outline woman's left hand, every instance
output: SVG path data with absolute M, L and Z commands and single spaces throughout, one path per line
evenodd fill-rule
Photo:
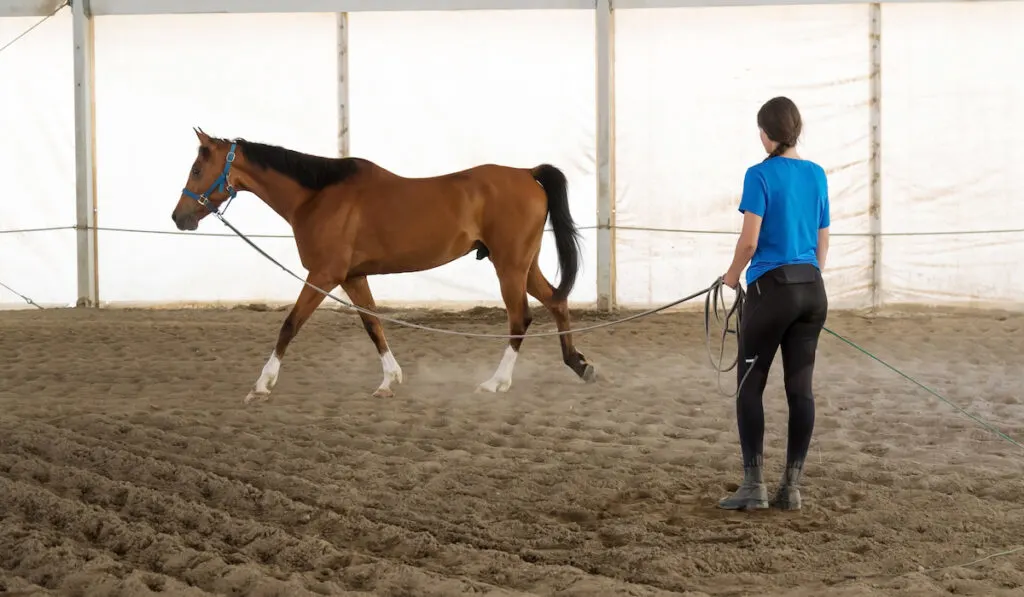
M 729 271 L 723 276 L 723 283 L 730 288 L 735 289 L 739 286 L 739 274 L 735 274 Z

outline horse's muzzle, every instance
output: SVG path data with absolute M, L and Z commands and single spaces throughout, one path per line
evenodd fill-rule
M 195 231 L 198 227 L 198 217 L 194 214 L 179 214 L 176 212 L 172 214 L 172 219 L 179 231 Z

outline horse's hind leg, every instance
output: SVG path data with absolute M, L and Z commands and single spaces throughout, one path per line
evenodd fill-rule
M 541 272 L 538 261 L 535 259 L 529 271 L 527 279 L 527 291 L 547 308 L 555 320 L 558 331 L 567 333 L 570 329 L 569 310 L 567 300 L 555 300 L 553 287 Z M 588 382 L 596 381 L 596 370 L 575 347 L 571 333 L 559 335 L 564 363 L 572 369 L 579 377 Z
M 526 289 L 526 272 L 524 268 L 496 267 L 501 287 L 502 298 L 507 309 L 510 335 L 520 335 L 525 334 L 532 320 L 527 300 Z M 507 347 L 497 368 L 492 377 L 478 386 L 478 390 L 493 392 L 505 392 L 511 387 L 513 370 L 523 338 L 510 338 Z
M 249 403 L 255 400 L 266 400 L 277 381 L 280 369 L 281 361 L 291 340 L 295 337 L 303 325 L 325 298 L 320 292 L 304 285 L 291 311 L 282 324 L 275 349 L 264 366 L 258 379 L 245 399 L 245 403 Z M 307 277 L 307 282 L 329 293 L 337 285 L 325 276 L 316 276 L 311 273 Z
M 370 338 L 374 343 L 380 356 L 383 370 L 383 380 L 373 395 L 377 397 L 391 397 L 395 394 L 391 388 L 392 382 L 402 383 L 403 379 L 402 371 L 391 351 L 386 340 L 380 320 L 375 316 L 360 312 L 358 313 Z M 365 275 L 347 280 L 340 285 L 355 305 L 375 312 L 376 306 Z

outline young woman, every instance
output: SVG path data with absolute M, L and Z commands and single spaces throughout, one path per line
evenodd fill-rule
M 796 106 L 789 98 L 775 97 L 762 106 L 757 115 L 761 141 L 768 156 L 764 161 L 746 170 L 739 210 L 744 216 L 742 230 L 731 265 L 723 278 L 726 285 L 736 289 L 742 270 L 749 264 L 746 276 L 747 294 L 740 321 L 737 380 L 742 382 L 737 399 L 737 415 L 744 470 L 743 483 L 734 494 L 719 501 L 720 509 L 742 510 L 775 507 L 791 511 L 801 507 L 799 484 L 813 429 L 815 415 L 812 380 L 818 338 L 827 317 L 828 301 L 821 274 L 828 249 L 830 219 L 827 180 L 822 166 L 800 157 L 795 150 L 802 128 L 802 118 Z M 780 486 L 770 501 L 763 477 L 764 412 L 762 396 L 775 352 L 781 347 L 789 415 L 787 462 Z

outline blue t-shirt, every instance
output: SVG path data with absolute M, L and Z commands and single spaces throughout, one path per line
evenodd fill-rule
M 746 274 L 748 286 L 766 272 L 787 264 L 811 264 L 820 268 L 816 257 L 818 230 L 830 226 L 829 202 L 827 180 L 824 169 L 813 161 L 781 157 L 775 157 L 749 168 L 745 175 L 739 211 L 752 213 L 763 217 L 757 247 Z

